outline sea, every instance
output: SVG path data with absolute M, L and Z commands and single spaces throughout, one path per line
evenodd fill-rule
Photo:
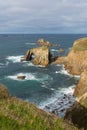
M 23 57 L 29 49 L 33 48 L 38 47 L 37 44 L 38 39 L 43 38 L 48 41 L 49 41 L 54 44 L 58 44 L 58 46 L 54 46 L 50 47 L 50 49 L 52 56 L 62 56 L 60 55 L 66 56 L 70 50 L 72 46 L 74 41 L 79 38 L 86 37 L 87 37 L 87 35 L 85 34 L 0 34 L 0 83 L 5 84 L 3 85 L 7 86 L 8 90 L 12 96 L 14 96 L 20 99 L 25 101 L 34 103 L 36 106 L 49 112 L 55 113 L 56 114 L 63 117 L 68 107 L 69 108 L 74 103 L 75 99 L 73 96 L 74 87 L 75 87 L 79 79 L 79 76 L 75 76 L 71 75 L 65 70 L 64 65 L 54 64 L 50 64 L 49 66 L 45 67 L 37 66 L 33 65 L 31 61 L 25 62 L 21 62 L 21 57 Z M 19 75 L 24 75 L 27 77 L 23 80 L 17 79 L 18 74 Z M 59 51 L 60 47 L 64 49 L 64 52 L 61 54 Z

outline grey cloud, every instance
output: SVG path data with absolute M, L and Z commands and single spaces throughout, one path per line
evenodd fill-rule
M 58 33 L 70 33 L 68 32 L 76 33 L 74 32 L 79 33 L 79 29 L 82 33 L 87 33 L 86 25 L 87 21 L 87 15 L 86 17 L 87 7 L 87 0 L 81 1 L 83 0 L 53 0 L 55 1 L 49 0 L 43 0 L 45 1 L 37 0 L 4 0 L 0 0 L 0 33 L 10 33 L 10 32 L 14 33 L 18 32 L 25 33 Z M 78 28 L 78 32 L 77 30 Z

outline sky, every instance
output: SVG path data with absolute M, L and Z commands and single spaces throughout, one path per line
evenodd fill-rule
M 1 34 L 6 33 L 21 33 L 25 34 L 39 33 L 52 33 L 50 34 L 59 33 L 57 34 L 66 33 L 87 33 L 87 0 L 0 0 L 0 32 Z

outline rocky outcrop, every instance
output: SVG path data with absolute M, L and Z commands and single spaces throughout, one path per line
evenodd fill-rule
M 72 48 L 71 47 L 70 51 L 66 57 L 62 57 L 57 59 L 55 63 L 61 63 L 61 61 L 65 64 L 65 68 L 72 74 L 79 75 L 87 68 L 87 38 L 82 38 L 80 39 L 75 41 Z
M 47 66 L 49 64 L 51 56 L 50 53 L 49 47 L 45 46 L 40 47 L 36 48 L 35 48 L 28 50 L 24 58 L 22 58 L 22 61 L 25 60 L 27 61 L 32 60 L 33 65 L 34 64 L 37 65 Z
M 51 46 L 52 44 L 48 41 L 43 40 L 45 39 L 39 39 L 37 42 L 38 45 L 43 46 L 43 45 L 47 46 Z
M 37 43 L 39 46 L 46 46 L 50 47 L 51 46 L 58 46 L 58 44 L 53 44 L 48 41 L 46 41 L 46 40 L 42 38 L 38 40 Z

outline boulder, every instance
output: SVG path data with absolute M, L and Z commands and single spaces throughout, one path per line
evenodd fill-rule
M 22 80 L 26 78 L 26 76 L 21 75 L 16 77 L 18 78 L 16 79 L 21 79 Z

